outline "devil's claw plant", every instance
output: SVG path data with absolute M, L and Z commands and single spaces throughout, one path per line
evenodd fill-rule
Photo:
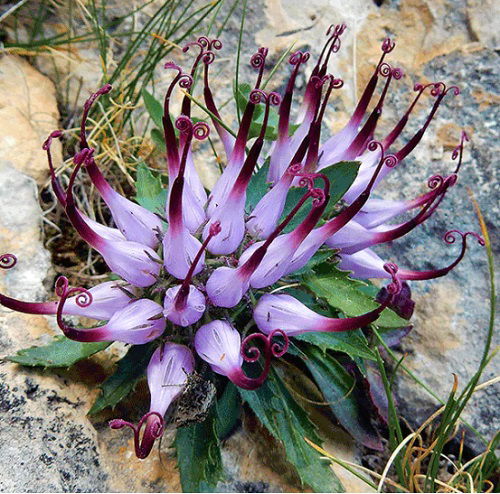
M 56 176 L 50 152 L 51 140 L 63 134 L 55 130 L 43 145 L 48 155 L 53 191 L 72 224 L 84 240 L 100 254 L 111 271 L 120 278 L 89 288 L 71 287 L 64 276 L 56 281 L 57 302 L 25 302 L 0 294 L 0 303 L 10 309 L 33 314 L 54 314 L 65 337 L 83 344 L 120 341 L 134 346 L 118 365 L 125 378 L 113 376 L 103 384 L 104 398 L 113 386 L 124 386 L 123 398 L 141 374 L 129 370 L 143 361 L 151 396 L 149 410 L 137 424 L 117 418 L 109 422 L 112 429 L 132 428 L 137 456 L 145 459 L 167 425 L 178 425 L 176 445 L 184 489 L 195 490 L 220 479 L 219 438 L 230 431 L 242 400 L 247 402 L 270 432 L 280 440 L 303 481 L 319 491 L 340 488 L 333 475 L 303 437 L 316 438 L 315 428 L 284 380 L 288 368 L 298 370 L 316 382 L 341 425 L 365 445 L 376 449 L 382 446 L 369 416 L 372 409 L 384 420 L 384 406 L 374 389 L 378 386 L 370 361 L 374 354 L 370 347 L 370 325 L 391 330 L 407 327 L 414 307 L 407 280 L 427 280 L 443 276 L 456 266 L 464 256 L 468 236 L 477 234 L 452 230 L 443 236 L 446 243 L 461 239 L 461 248 L 456 260 L 446 267 L 425 271 L 402 269 L 380 258 L 371 247 L 402 237 L 429 219 L 458 179 L 465 134 L 451 157 L 459 162 L 452 174 L 429 177 L 429 190 L 416 198 L 394 201 L 375 196 L 375 190 L 387 174 L 404 165 L 404 160 L 418 144 L 446 95 L 460 91 L 441 82 L 415 86 L 416 96 L 388 135 L 374 139 L 389 87 L 403 77 L 402 71 L 384 61 L 395 45 L 389 38 L 382 43 L 382 54 L 347 125 L 335 135 L 322 139 L 323 120 L 332 92 L 340 90 L 344 81 L 328 73 L 329 58 L 339 50 L 345 25 L 331 26 L 326 42 L 308 80 L 296 122 L 290 123 L 295 81 L 310 55 L 299 51 L 290 56 L 291 73 L 283 95 L 261 89 L 267 50 L 261 47 L 249 62 L 258 72 L 254 88 L 249 92 L 238 130 L 233 134 L 223 121 L 209 82 L 210 67 L 222 43 L 202 37 L 184 49 L 198 49 L 192 69 L 187 73 L 171 61 L 164 66 L 172 80 L 164 97 L 162 118 L 168 176 L 167 201 L 159 208 L 147 209 L 117 193 L 102 175 L 86 136 L 86 121 L 94 100 L 113 89 L 105 84 L 84 104 L 79 147 L 67 189 Z M 225 169 L 211 192 L 205 191 L 194 166 L 193 140 L 205 140 L 209 134 L 209 124 L 191 119 L 192 85 L 197 68 L 203 70 L 203 101 L 225 152 Z M 110 210 L 115 226 L 100 224 L 79 211 L 73 190 L 76 177 L 84 170 Z M 418 101 L 427 91 L 431 95 L 430 109 L 419 130 L 403 144 L 395 145 Z M 169 107 L 178 87 L 184 90 L 181 115 L 174 120 Z M 84 316 L 101 322 L 93 327 L 74 327 L 63 316 Z M 371 283 L 354 280 L 387 279 L 390 283 L 379 292 Z M 4 254 L 1 266 L 10 269 L 17 262 L 13 254 Z M 408 219 L 398 224 L 390 221 L 405 212 Z M 271 119 L 275 122 L 274 137 L 268 138 Z M 96 408 L 117 404 L 110 399 Z M 369 393 L 349 393 L 353 387 Z M 129 372 L 132 383 L 122 384 Z

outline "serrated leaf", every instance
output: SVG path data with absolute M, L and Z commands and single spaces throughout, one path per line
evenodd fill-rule
M 20 350 L 13 356 L 6 357 L 6 360 L 27 366 L 56 367 L 68 367 L 83 359 L 87 358 L 108 347 L 112 343 L 108 342 L 84 343 L 73 341 L 61 335 L 54 337 L 52 342 L 44 346 L 35 346 L 25 349 Z
M 150 211 L 157 213 L 162 213 L 165 211 L 165 207 L 167 196 L 167 192 L 163 185 L 160 176 L 154 176 L 144 163 L 140 163 L 137 167 L 136 184 L 136 199 L 139 204 Z
M 357 176 L 360 164 L 358 161 L 343 161 L 329 166 L 321 170 L 322 174 L 326 175 L 330 182 L 330 198 L 324 212 L 323 216 L 329 215 L 332 211 L 334 207 L 343 196 L 352 184 Z M 283 219 L 291 212 L 305 192 L 304 188 L 298 187 L 294 187 L 289 190 L 282 217 Z M 290 231 L 303 221 L 310 210 L 310 203 L 305 203 L 284 230 L 285 233 Z M 322 182 L 318 178 L 315 182 L 318 186 L 322 186 Z
M 212 406 L 210 413 L 205 421 L 186 427 L 177 428 L 174 446 L 176 450 L 178 464 L 183 492 L 213 492 L 223 473 L 219 439 L 216 423 L 215 406 Z
M 355 380 L 335 358 L 330 355 L 311 345 L 301 349 L 299 356 L 303 357 L 304 363 L 310 371 L 333 412 L 343 427 L 358 441 L 371 449 L 382 450 L 382 444 L 376 432 L 370 424 L 370 418 L 366 412 L 366 408 L 361 405 L 356 398 L 355 385 Z
M 313 274 L 306 275 L 303 279 L 306 286 L 318 296 L 327 301 L 329 305 L 343 312 L 348 316 L 357 316 L 375 309 L 380 305 L 372 298 L 361 290 L 363 283 L 349 277 L 349 273 L 345 272 L 339 270 L 329 263 L 325 263 L 316 267 Z M 378 326 L 386 328 L 398 328 L 408 326 L 408 321 L 400 317 L 390 309 L 386 308 L 381 314 L 375 323 Z
M 141 91 L 141 95 L 142 97 L 147 111 L 154 123 L 157 127 L 162 128 L 163 126 L 162 120 L 164 111 L 163 106 L 153 95 L 143 88 Z
M 366 339 L 361 330 L 341 332 L 334 333 L 318 332 L 307 333 L 300 335 L 293 337 L 298 340 L 307 342 L 318 347 L 324 352 L 328 350 L 336 351 L 345 353 L 352 357 L 359 357 L 371 360 L 376 360 L 376 357 L 370 348 Z
M 302 481 L 317 492 L 344 492 L 342 485 L 325 460 L 320 457 L 319 453 L 306 443 L 305 437 L 316 444 L 321 443 L 314 426 L 310 421 L 306 413 L 295 401 L 275 371 L 272 369 L 267 379 L 261 387 L 254 391 L 239 390 L 242 397 L 248 404 L 259 419 L 275 438 L 283 443 L 288 461 L 294 465 Z
M 90 415 L 96 414 L 108 407 L 113 407 L 126 397 L 134 388 L 136 384 L 143 376 L 152 354 L 155 349 L 155 344 L 153 342 L 143 345 L 132 345 L 125 356 L 119 360 L 116 371 L 102 383 L 100 387 L 102 391 L 88 413 Z

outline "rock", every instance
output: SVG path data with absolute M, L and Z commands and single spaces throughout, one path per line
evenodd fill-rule
M 88 392 L 84 385 L 68 382 L 64 372 L 51 373 L 23 368 L 5 361 L 0 362 L 0 420 L 3 425 L 0 431 L 0 457 L 9 460 L 0 466 L 0 491 L 102 491 L 106 477 L 100 468 L 95 432 L 84 416 L 84 397 Z M 49 254 L 42 246 L 40 235 L 41 212 L 37 198 L 35 181 L 15 169 L 9 162 L 0 161 L 0 243 L 2 252 L 11 252 L 18 256 L 19 264 L 10 271 L 3 273 L 0 280 L 1 292 L 25 300 L 41 300 L 47 296 L 43 283 L 50 270 Z M 0 306 L 0 350 L 2 356 L 11 355 L 20 349 L 46 341 L 53 332 L 48 321 L 44 317 L 15 313 Z
M 65 82 L 64 91 L 64 101 L 73 109 L 79 113 L 80 109 L 89 95 L 101 86 L 102 76 L 100 68 L 101 64 L 99 53 L 91 46 L 87 43 L 82 45 L 78 44 L 73 46 L 70 54 L 58 51 L 52 52 L 48 57 L 39 57 L 36 62 L 37 68 L 51 79 L 55 81 L 62 78 Z
M 500 5 L 496 2 L 492 0 L 467 0 L 467 18 L 469 27 L 475 38 L 485 46 L 493 50 L 498 50 L 500 43 L 496 21 L 500 15 Z
M 42 144 L 50 132 L 58 128 L 58 120 L 59 116 L 54 85 L 48 78 L 41 74 L 22 58 L 12 55 L 2 55 L 0 59 L 0 147 L 2 159 L 10 161 L 19 170 L 32 177 L 41 185 L 46 179 L 48 174 L 46 154 L 41 148 Z M 61 162 L 61 146 L 59 142 L 54 142 L 53 149 L 55 163 Z
M 409 171 L 404 178 L 391 177 L 385 190 L 398 190 L 397 195 L 412 196 L 418 188 L 420 182 L 434 173 L 447 173 L 454 168 L 449 156 L 461 128 L 466 129 L 472 141 L 467 145 L 464 164 L 457 185 L 449 193 L 434 217 L 422 228 L 394 244 L 390 249 L 402 266 L 423 269 L 447 265 L 457 254 L 458 246 L 447 246 L 442 240 L 443 234 L 450 229 L 481 232 L 467 190 L 472 191 L 480 206 L 487 223 L 494 251 L 498 256 L 498 226 L 500 218 L 500 208 L 493 198 L 498 196 L 498 172 L 494 164 L 500 150 L 497 141 L 499 111 L 495 102 L 499 97 L 495 87 L 495 74 L 499 56 L 488 49 L 460 50 L 438 57 L 424 66 L 424 73 L 434 78 L 456 82 L 463 89 L 460 97 L 440 108 L 436 122 L 413 159 L 405 165 Z M 416 297 L 415 329 L 404 341 L 402 348 L 410 354 L 404 362 L 441 398 L 445 400 L 452 386 L 452 372 L 458 375 L 460 388 L 468 381 L 478 368 L 485 342 L 489 313 L 489 301 L 488 274 L 485 249 L 471 241 L 467 254 L 459 266 L 443 279 L 411 285 Z M 464 418 L 488 438 L 500 425 L 498 411 L 500 407 L 499 395 L 493 387 L 477 393 L 464 414 Z M 422 423 L 436 407 L 436 402 L 418 385 L 401 372 L 398 391 L 402 411 L 412 424 Z M 498 358 L 493 360 L 482 377 L 481 383 L 499 374 L 500 368 Z M 479 450 L 484 446 L 471 436 L 470 443 Z M 498 344 L 498 336 L 492 346 Z

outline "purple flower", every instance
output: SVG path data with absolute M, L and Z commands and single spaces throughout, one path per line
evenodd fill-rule
M 385 307 L 383 304 L 372 311 L 359 316 L 339 319 L 327 317 L 316 313 L 290 295 L 284 294 L 265 294 L 259 301 L 254 311 L 254 319 L 259 329 L 266 334 L 271 333 L 275 328 L 279 328 L 289 336 L 294 336 L 308 332 L 337 332 L 353 330 L 368 325 L 376 320 Z
M 238 386 L 250 390 L 260 387 L 268 375 L 272 357 L 280 357 L 286 353 L 288 346 L 288 336 L 281 330 L 270 331 L 268 336 L 257 333 L 251 335 L 244 340 L 242 344 L 239 332 L 230 323 L 220 320 L 216 320 L 200 327 L 195 336 L 194 342 L 196 351 L 200 357 L 208 363 L 214 372 L 225 376 Z M 263 341 L 265 352 L 265 361 L 263 370 L 260 376 L 256 378 L 248 377 L 242 369 L 243 361 L 256 362 L 261 354 L 260 350 L 256 347 L 247 348 L 250 341 L 255 340 Z M 283 336 L 285 342 L 282 346 L 272 341 L 275 335 Z
M 118 281 L 108 281 L 100 284 L 88 290 L 88 292 L 92 297 L 92 304 L 86 307 L 78 305 L 76 295 L 67 299 L 64 305 L 63 315 L 80 316 L 100 320 L 108 320 L 118 311 L 123 309 L 131 303 L 139 292 L 137 288 L 125 283 Z M 17 311 L 32 314 L 40 314 L 53 315 L 57 314 L 59 302 L 25 302 L 0 294 L 0 303 L 4 306 Z
M 419 143 L 448 93 L 459 94 L 458 88 L 439 82 L 415 85 L 416 95 L 389 133 L 381 136 L 378 127 L 390 87 L 400 82 L 403 72 L 385 61 L 395 45 L 389 38 L 382 43 L 381 56 L 347 124 L 335 135 L 322 138 L 323 122 L 332 94 L 342 88 L 343 81 L 329 73 L 329 59 L 340 49 L 345 24 L 330 27 L 326 41 L 308 79 L 296 122 L 291 122 L 296 80 L 311 56 L 298 50 L 290 56 L 291 73 L 283 95 L 261 89 L 268 49 L 260 48 L 249 61 L 258 72 L 234 138 L 227 130 L 210 86 L 210 67 L 222 43 L 202 37 L 184 48 L 199 50 L 189 73 L 171 61 L 163 66 L 173 75 L 164 99 L 163 127 L 169 183 L 165 212 L 151 212 L 119 194 L 100 170 L 86 136 L 86 119 L 95 100 L 112 89 L 106 84 L 86 101 L 81 124 L 80 147 L 73 160 L 75 165 L 66 190 L 57 177 L 50 150 L 51 140 L 63 136 L 59 130 L 52 133 L 42 146 L 47 153 L 53 190 L 62 208 L 81 237 L 102 256 L 108 267 L 123 281 L 105 283 L 91 289 L 70 288 L 66 278 L 60 278 L 55 286 L 60 302 L 27 303 L 0 294 L 0 303 L 10 309 L 37 314 L 56 314 L 59 326 L 67 337 L 80 341 L 120 341 L 133 344 L 159 342 L 147 371 L 151 395 L 151 409 L 136 426 L 119 419 L 111 423 L 112 428 L 133 427 L 137 455 L 144 459 L 163 430 L 165 412 L 184 387 L 187 375 L 195 370 L 194 357 L 184 343 L 194 345 L 195 353 L 214 370 L 245 389 L 256 389 L 267 377 L 273 358 L 280 358 L 288 348 L 289 337 L 312 331 L 350 331 L 375 322 L 386 307 L 398 307 L 406 315 L 412 314 L 408 293 L 400 293 L 403 280 L 425 280 L 444 276 L 462 260 L 471 234 L 484 244 L 477 234 L 452 230 L 444 236 L 449 245 L 460 235 L 462 243 L 458 257 L 449 266 L 426 271 L 400 269 L 377 256 L 372 247 L 397 240 L 430 219 L 458 179 L 466 136 L 464 132 L 451 158 L 459 161 L 454 171 L 446 176 L 435 175 L 428 180 L 429 191 L 417 197 L 394 200 L 373 197 L 374 192 L 387 175 L 404 166 L 405 159 Z M 339 255 L 339 267 L 359 278 L 384 278 L 391 282 L 380 292 L 376 309 L 354 317 L 330 318 L 316 313 L 288 294 L 273 294 L 274 285 L 304 267 L 321 247 Z M 205 141 L 211 131 L 207 123 L 190 119 L 193 76 L 200 67 L 203 72 L 203 98 L 224 151 L 226 165 L 211 193 L 207 194 L 196 171 L 193 140 Z M 78 173 L 87 173 L 110 210 L 114 226 L 102 225 L 84 214 L 76 205 L 73 188 Z M 329 206 L 331 188 L 325 169 L 340 161 L 360 161 L 358 175 L 342 199 L 342 209 L 334 216 Z M 268 161 L 268 188 L 252 210 L 246 211 L 248 190 L 253 174 Z M 248 306 L 260 331 L 243 338 L 233 321 L 220 320 L 234 306 L 239 314 Z M 431 101 L 423 125 L 401 145 L 396 145 L 418 103 L 430 94 Z M 81 315 L 104 321 L 104 325 L 86 329 L 73 327 L 63 320 L 63 315 Z M 276 105 L 279 118 L 276 141 L 266 146 L 271 107 Z M 171 118 L 171 101 L 178 87 L 184 90 L 180 117 Z M 285 205 L 292 187 L 302 188 L 303 195 L 285 216 Z M 250 132 L 258 106 L 263 115 L 257 137 L 250 139 Z M 257 377 L 249 377 L 245 370 L 261 358 L 263 372 Z M 8 269 L 16 263 L 14 255 L 0 255 L 0 267 Z M 390 224 L 405 212 L 411 219 Z M 301 220 L 286 230 L 301 211 Z
M 80 288 L 69 288 L 68 281 L 65 277 L 60 277 L 56 284 L 56 294 L 61 298 L 57 310 L 57 323 L 67 337 L 77 341 L 86 342 L 109 341 L 120 341 L 131 344 L 144 344 L 161 336 L 166 326 L 166 322 L 163 316 L 163 308 L 158 304 L 150 299 L 144 298 L 129 302 L 126 306 L 115 311 L 107 323 L 101 326 L 92 328 L 76 328 L 64 322 L 62 316 L 66 313 L 64 309 L 68 297 L 74 296 L 75 304 L 82 309 L 92 306 L 93 298 L 91 291 Z
M 184 290 L 183 285 L 177 285 L 168 289 L 165 294 L 164 303 L 164 314 L 166 318 L 175 324 L 184 327 L 191 325 L 199 321 L 205 312 L 206 306 L 205 296 L 193 285 L 189 285 L 184 289 L 188 292 L 182 296 Z
M 194 371 L 195 363 L 191 351 L 185 346 L 172 343 L 168 343 L 158 348 L 153 354 L 147 369 L 147 377 L 151 398 L 149 412 L 143 416 L 137 425 L 133 424 L 122 419 L 112 419 L 109 424 L 112 429 L 120 429 L 130 427 L 134 432 L 135 451 L 138 458 L 144 459 L 149 455 L 155 440 L 162 436 L 164 429 L 164 416 L 171 403 L 182 393 L 189 375 Z M 145 427 L 141 439 L 141 429 L 145 423 Z
M 240 369 L 243 362 L 243 358 L 241 354 L 241 337 L 239 332 L 227 322 L 219 320 L 215 320 L 200 327 L 195 336 L 194 344 L 196 351 L 201 358 L 210 364 L 211 368 L 219 374 L 227 376 L 235 373 Z

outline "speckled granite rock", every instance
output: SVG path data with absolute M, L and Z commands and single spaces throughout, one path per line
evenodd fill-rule
M 394 86 L 384 112 L 382 127 L 394 122 L 409 100 L 412 85 L 419 80 L 443 80 L 460 84 L 464 94 L 446 102 L 416 152 L 400 171 L 394 174 L 381 192 L 394 199 L 417 194 L 428 176 L 453 169 L 449 157 L 463 127 L 470 133 L 471 138 L 460 180 L 433 219 L 426 226 L 399 243 L 394 259 L 406 267 L 425 269 L 452 259 L 456 248 L 445 246 L 440 238 L 447 228 L 479 229 L 465 187 L 471 187 L 480 204 L 495 242 L 498 237 L 498 179 L 495 169 L 499 94 L 495 92 L 495 70 L 498 65 L 497 32 L 484 18 L 492 18 L 483 3 L 475 0 L 385 0 L 380 8 L 370 1 L 312 0 L 306 3 L 280 0 L 261 0 L 249 3 L 246 40 L 243 47 L 240 81 L 252 79 L 253 71 L 245 64 L 258 45 L 271 45 L 270 63 L 277 61 L 280 51 L 296 41 L 296 48 L 310 49 L 317 56 L 326 27 L 332 22 L 349 23 L 341 51 L 332 63 L 332 72 L 343 77 L 346 84 L 333 98 L 327 124 L 334 131 L 346 120 L 378 56 L 380 41 L 390 33 L 399 43 L 389 59 L 401 65 L 408 76 Z M 141 461 L 133 457 L 131 436 L 107 429 L 106 420 L 122 412 L 107 412 L 89 422 L 85 415 L 96 394 L 96 382 L 110 370 L 104 359 L 96 358 L 70 372 L 35 372 L 1 362 L 0 413 L 0 457 L 12 460 L 0 468 L 0 490 L 177 491 L 180 486 L 174 460 L 164 452 Z M 462 384 L 474 371 L 480 358 L 488 315 L 485 252 L 474 244 L 460 267 L 445 279 L 413 285 L 417 304 L 413 330 L 402 348 L 410 354 L 404 362 L 444 399 L 451 386 L 451 373 L 457 373 Z M 15 270 L 2 275 L 0 288 L 19 297 L 40 299 L 48 295 L 43 282 L 49 271 L 48 257 L 39 240 L 39 213 L 33 181 L 4 163 L 0 170 L 0 242 L 2 249 L 18 252 L 21 264 Z M 267 459 L 251 453 L 260 449 L 245 428 L 227 442 L 223 452 L 228 482 L 219 485 L 220 490 L 256 492 L 294 489 L 268 467 Z M 0 309 L 0 355 L 43 340 L 52 332 L 51 324 L 41 317 L 17 315 Z M 241 10 L 237 8 L 222 35 L 224 49 L 211 72 L 219 103 L 232 95 L 228 81 L 232 78 Z M 413 424 L 421 423 L 435 407 L 435 402 L 411 381 L 401 375 L 397 386 L 400 411 Z M 498 394 L 492 387 L 478 394 L 466 418 L 488 437 L 498 426 Z M 328 445 L 332 451 L 353 460 L 357 451 L 348 439 L 340 435 Z M 23 145 L 38 150 L 47 130 L 41 133 L 23 130 Z M 130 401 L 123 403 L 123 410 L 136 408 L 146 395 L 140 386 Z M 39 153 L 28 164 L 36 167 L 35 178 L 45 171 L 45 161 Z M 207 186 L 212 182 L 217 168 L 212 158 L 205 161 Z M 268 88 L 279 89 L 289 68 L 284 65 Z M 351 492 L 362 489 L 346 477 L 341 477 Z M 420 115 L 408 130 L 415 130 L 424 117 Z M 191 59 L 176 51 L 171 57 L 187 60 Z M 9 150 L 0 141 L 0 157 Z M 24 71 L 34 74 L 25 61 L 21 62 Z M 31 172 L 21 162 L 13 166 Z M 231 123 L 234 113 L 223 116 Z M 48 130 L 57 125 L 55 115 Z M 16 100 L 24 102 L 29 92 Z M 489 376 L 496 373 L 492 364 Z
M 106 475 L 101 471 L 95 432 L 84 416 L 85 394 L 81 386 L 67 381 L 63 374 L 36 372 L 2 361 L 0 365 L 0 424 L 0 491 L 102 491 Z M 2 293 L 28 300 L 42 299 L 47 295 L 43 283 L 49 272 L 50 266 L 48 252 L 43 248 L 40 237 L 41 212 L 37 198 L 35 182 L 15 169 L 10 162 L 0 161 L 0 244 L 3 252 L 15 252 L 19 258 L 18 266 L 0 279 Z M 14 354 L 18 349 L 48 340 L 52 330 L 45 318 L 15 313 L 0 306 L 0 356 Z

